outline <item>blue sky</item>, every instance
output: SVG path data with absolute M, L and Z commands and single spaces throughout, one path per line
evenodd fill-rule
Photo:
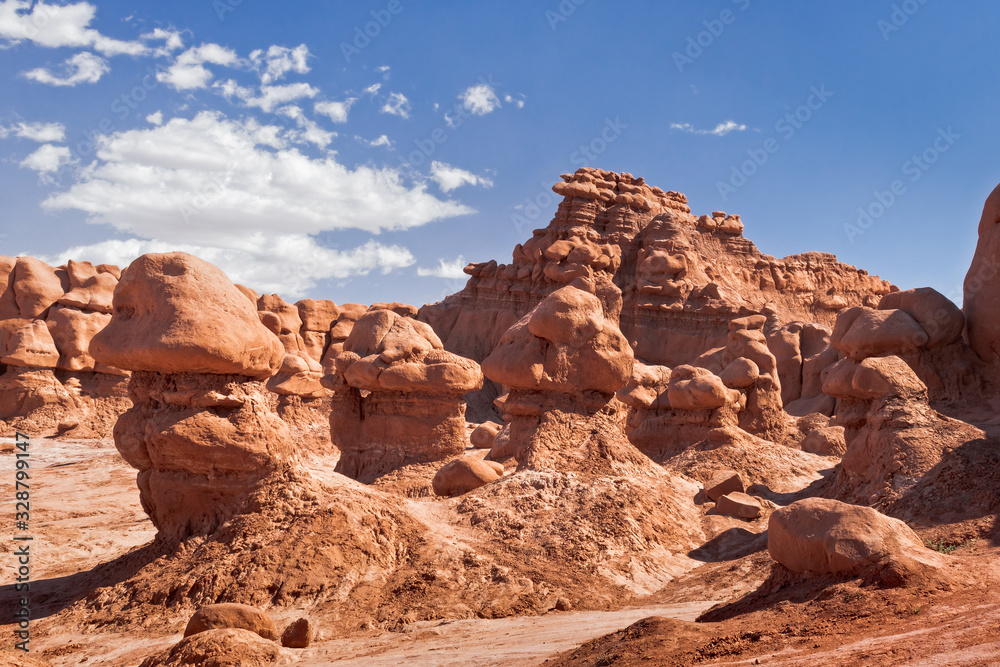
M 477 3 L 403 1 L 270 3 L 248 0 L 153 3 L 0 1 L 0 179 L 0 254 L 29 254 L 57 264 L 69 258 L 125 264 L 141 252 L 183 249 L 200 254 L 256 290 L 348 302 L 433 302 L 461 288 L 465 261 L 509 261 L 511 249 L 550 219 L 557 203 L 549 188 L 561 174 L 585 165 L 632 173 L 663 189 L 685 192 L 696 215 L 719 210 L 742 214 L 747 237 L 772 256 L 823 250 L 906 288 L 930 285 L 960 302 L 960 284 L 972 257 L 982 203 L 1000 178 L 995 156 L 998 60 L 995 44 L 1000 8 L 983 0 L 949 4 L 936 0 L 806 3 L 723 0 L 696 3 L 589 0 Z

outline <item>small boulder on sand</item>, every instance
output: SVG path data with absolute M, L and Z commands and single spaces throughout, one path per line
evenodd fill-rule
M 757 499 L 742 492 L 732 492 L 719 498 L 715 509 L 720 513 L 729 516 L 745 519 L 755 519 L 759 516 L 761 509 L 761 505 Z
M 315 627 L 307 618 L 300 618 L 288 625 L 284 630 L 281 637 L 281 645 L 287 648 L 307 648 L 315 638 L 316 632 Z
M 178 667 L 194 665 L 201 667 L 271 667 L 282 655 L 277 645 L 260 637 L 249 630 L 224 628 L 208 630 L 186 638 L 170 649 L 148 658 L 141 663 L 140 667 Z
M 500 479 L 503 475 L 503 466 L 495 462 L 485 461 L 472 457 L 464 457 L 450 462 L 441 468 L 434 477 L 432 483 L 435 494 L 439 496 L 451 496 L 462 495 L 496 480 Z
M 232 603 L 224 603 L 204 606 L 197 611 L 190 620 L 183 634 L 187 637 L 210 630 L 224 628 L 248 630 L 267 640 L 276 641 L 278 637 L 275 625 L 271 618 L 263 612 L 248 605 Z

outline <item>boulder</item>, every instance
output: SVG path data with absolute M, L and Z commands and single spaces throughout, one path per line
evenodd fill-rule
M 905 353 L 912 353 L 926 346 L 931 339 L 913 317 L 902 310 L 876 310 L 869 308 L 855 308 L 845 312 L 839 317 L 832 335 L 832 343 L 836 348 L 852 358 L 860 361 L 868 357 Z
M 18 257 L 11 282 L 20 317 L 30 319 L 39 318 L 43 319 L 48 310 L 69 288 L 69 279 L 65 271 L 51 267 L 40 260 L 29 257 Z
M 878 305 L 879 310 L 900 310 L 911 316 L 928 336 L 926 347 L 932 349 L 958 341 L 962 336 L 965 326 L 965 317 L 961 310 L 946 297 L 930 287 L 924 287 L 903 291 L 893 292 L 883 296 Z
M 768 551 L 773 559 L 793 572 L 802 573 L 857 575 L 870 568 L 888 565 L 890 561 L 906 560 L 935 567 L 940 566 L 941 560 L 938 555 L 925 548 L 916 534 L 903 522 L 881 514 L 872 508 L 846 504 L 835 500 L 819 498 L 808 498 L 771 513 L 768 524 Z
M 184 632 L 184 637 L 189 637 L 196 634 L 210 630 L 223 629 L 241 629 L 249 631 L 267 640 L 276 641 L 278 637 L 274 622 L 268 615 L 254 607 L 242 604 L 232 603 L 222 603 L 204 606 L 197 610 L 188 623 Z
M 801 449 L 806 452 L 826 456 L 843 456 L 846 451 L 845 429 L 841 426 L 831 426 L 814 430 L 805 437 L 801 444 Z
M 315 626 L 306 618 L 300 618 L 286 626 L 281 636 L 281 645 L 287 648 L 295 648 L 299 649 L 309 647 L 315 638 L 316 634 Z
M 730 470 L 726 470 L 714 473 L 705 487 L 705 492 L 709 499 L 717 502 L 722 496 L 732 493 L 744 493 L 746 489 L 746 485 L 742 477 L 738 472 Z
M 496 463 L 488 462 L 472 457 L 463 457 L 450 462 L 441 468 L 435 475 L 432 482 L 435 495 L 441 496 L 451 496 L 462 495 L 499 479 L 503 476 L 503 467 Z M 499 466 L 499 470 L 494 466 Z
M 470 435 L 470 441 L 473 447 L 477 449 L 492 449 L 497 435 L 502 430 L 502 425 L 492 422 L 486 422 L 476 427 Z
M 716 505 L 716 509 L 719 513 L 737 518 L 748 519 L 755 519 L 759 516 L 761 509 L 761 505 L 757 499 L 742 492 L 731 492 L 719 498 Z

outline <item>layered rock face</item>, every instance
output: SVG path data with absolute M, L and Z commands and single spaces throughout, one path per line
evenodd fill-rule
M 292 457 L 292 440 L 287 426 L 271 411 L 264 382 L 280 368 L 285 352 L 280 340 L 260 322 L 253 304 L 219 269 L 191 255 L 176 253 L 143 255 L 129 266 L 114 293 L 112 320 L 91 342 L 91 352 L 100 362 L 133 371 L 129 390 L 134 406 L 119 419 L 114 431 L 115 444 L 124 459 L 139 471 L 138 483 L 142 505 L 164 540 L 179 540 L 193 534 L 207 534 L 234 514 L 257 483 L 278 471 Z
M 323 380 L 334 392 L 330 419 L 331 439 L 342 453 L 336 471 L 367 483 L 386 473 L 407 465 L 441 460 L 464 452 L 467 443 L 464 394 L 481 388 L 483 379 L 478 364 L 444 350 L 441 341 L 427 324 L 402 316 L 391 310 L 373 310 L 357 320 L 334 361 L 333 373 Z
M 111 296 L 121 274 L 117 267 L 70 261 L 67 265 L 54 268 L 36 259 L 0 257 L 0 372 L 0 432 L 9 435 L 16 429 L 32 433 L 66 432 L 78 437 L 100 437 L 108 433 L 117 416 L 128 407 L 123 371 L 95 361 L 89 350 L 91 338 L 111 320 Z
M 616 322 L 642 362 L 670 367 L 690 363 L 705 352 L 727 346 L 730 320 L 757 313 L 771 313 L 778 328 L 795 321 L 831 326 L 840 310 L 853 306 L 876 306 L 880 297 L 893 289 L 891 285 L 851 266 L 838 263 L 833 255 L 812 252 L 780 259 L 761 254 L 743 235 L 740 217 L 718 212 L 698 218 L 691 214 L 684 195 L 649 187 L 641 178 L 594 169 L 581 169 L 552 188 L 565 197 L 548 228 L 535 231 L 530 241 L 516 247 L 510 264 L 472 264 L 465 269 L 471 279 L 461 292 L 420 310 L 420 318 L 432 324 L 449 350 L 477 360 L 491 354 L 502 334 L 549 294 L 578 278 L 589 279 L 608 316 Z M 790 383 L 786 403 L 810 396 L 802 393 L 803 359 L 798 365 L 785 365 L 800 381 Z M 818 391 L 815 373 L 810 371 L 810 391 Z M 810 339 L 808 359 L 818 353 Z

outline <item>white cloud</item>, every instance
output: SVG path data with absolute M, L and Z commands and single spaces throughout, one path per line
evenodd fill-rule
M 389 98 L 385 105 L 382 107 L 381 112 L 402 117 L 403 118 L 409 118 L 411 107 L 409 100 L 401 93 L 390 93 Z
M 250 55 L 250 59 L 257 70 L 261 71 L 261 82 L 265 85 L 284 78 L 285 74 L 291 71 L 301 74 L 309 73 L 310 69 L 307 63 L 310 56 L 309 50 L 304 43 L 294 49 L 273 45 L 268 49 L 266 53 L 262 50 L 255 50 Z
M 160 28 L 156 28 L 152 32 L 146 33 L 140 36 L 141 40 L 154 41 L 162 40 L 164 42 L 163 46 L 158 48 L 153 51 L 153 55 L 158 56 L 167 56 L 176 50 L 182 49 L 184 45 L 179 31 L 167 30 Z
M 300 107 L 294 106 L 287 106 L 279 109 L 278 113 L 294 120 L 301 130 L 289 132 L 290 139 L 297 142 L 313 143 L 322 148 L 328 146 L 337 134 L 320 128 L 314 121 L 306 117 Z
M 349 98 L 342 102 L 336 101 L 329 101 L 317 102 L 314 106 L 314 112 L 328 117 L 333 121 L 337 123 L 344 123 L 348 120 L 348 116 L 350 109 L 357 100 L 356 98 Z
M 157 126 L 162 125 L 163 121 L 163 116 L 162 111 L 158 111 L 154 113 L 146 116 L 146 121 L 152 124 Z
M 724 136 L 734 131 L 741 132 L 748 130 L 748 126 L 744 124 L 739 124 L 731 120 L 729 120 L 719 124 L 714 128 L 710 130 L 699 130 L 689 123 L 677 124 L 679 123 L 671 123 L 670 128 L 688 133 L 701 135 Z
M 252 89 L 239 86 L 233 79 L 220 83 L 216 83 L 215 87 L 221 90 L 222 94 L 228 99 L 236 97 L 243 101 L 246 106 L 259 108 L 268 113 L 278 107 L 302 98 L 312 98 L 319 94 L 320 90 L 306 83 L 298 83 L 274 86 L 260 85 L 260 94 L 256 95 Z
M 369 146 L 374 147 L 384 146 L 391 149 L 393 144 L 387 135 L 383 134 L 374 140 L 366 142 Z
M 213 256 L 201 255 L 228 270 L 263 271 L 289 295 L 318 279 L 378 267 L 391 268 L 412 260 L 404 249 L 370 246 L 358 255 L 321 249 L 312 238 L 319 233 L 353 228 L 371 233 L 407 229 L 474 211 L 458 202 L 431 196 L 425 184 L 405 185 L 397 169 L 362 166 L 351 169 L 337 162 L 333 154 L 315 160 L 292 148 L 280 148 L 279 129 L 250 120 L 241 122 L 205 110 L 192 119 L 173 118 L 158 127 L 147 127 L 96 137 L 98 160 L 74 173 L 75 181 L 69 188 L 51 195 L 42 205 L 47 210 L 79 210 L 88 213 L 90 222 L 109 224 L 119 232 L 135 237 L 134 244 L 156 242 L 165 247 L 215 248 Z
M 181 251 L 195 255 L 221 268 L 233 282 L 246 285 L 262 293 L 278 293 L 288 300 L 303 298 L 318 280 L 347 278 L 366 275 L 374 271 L 384 274 L 415 264 L 415 259 L 408 249 L 397 245 L 385 245 L 371 240 L 351 250 L 340 250 L 323 247 L 307 234 L 254 235 L 224 246 L 199 245 L 187 243 L 137 239 L 113 240 L 70 248 L 56 255 L 39 258 L 57 267 L 71 259 L 126 266 L 139 256 L 146 253 Z
M 386 65 L 376 67 L 376 71 L 382 73 L 388 72 L 390 70 L 390 66 Z
M 107 56 L 125 54 L 134 56 L 147 54 L 149 50 L 142 42 L 117 40 L 106 36 L 88 27 L 95 17 L 97 7 L 87 2 L 60 5 L 48 4 L 41 0 L 34 2 L 30 0 L 2 0 L 0 4 L 0 38 L 11 44 L 30 41 L 40 46 L 52 48 L 65 47 L 91 48 Z
M 56 86 L 74 86 L 81 83 L 96 83 L 106 73 L 111 71 L 106 61 L 100 57 L 89 52 L 80 52 L 67 60 L 63 65 L 64 74 L 60 76 L 44 68 L 37 68 L 24 73 L 26 77 L 44 84 Z
M 378 93 L 382 86 L 379 82 L 364 89 L 364 93 L 374 96 Z
M 180 90 L 200 89 L 207 87 L 214 75 L 203 65 L 210 64 L 230 67 L 238 64 L 239 60 L 235 52 L 228 48 L 212 43 L 207 43 L 199 46 L 190 48 L 180 54 L 166 72 L 157 73 L 157 80 Z
M 467 277 L 463 269 L 468 265 L 463 256 L 461 256 L 450 262 L 439 258 L 437 267 L 430 268 L 418 267 L 417 272 L 420 277 L 434 277 L 448 279 L 463 279 Z
M 508 93 L 504 98 L 505 103 L 515 104 L 519 109 L 524 108 L 525 104 L 524 96 L 520 94 L 519 98 L 516 98 Z
M 488 188 L 493 186 L 493 182 L 489 179 L 475 175 L 469 172 L 435 160 L 431 165 L 431 173 L 430 178 L 437 183 L 440 189 L 446 193 L 464 185 L 481 185 Z
M 483 83 L 470 87 L 458 96 L 461 101 L 464 108 L 474 115 L 485 115 L 493 111 L 501 106 L 500 101 L 492 87 L 487 84 Z
M 30 123 L 21 122 L 9 128 L 0 128 L 0 138 L 12 133 L 19 137 L 42 143 L 65 141 L 65 126 L 60 123 L 44 123 L 40 122 Z
M 39 172 L 43 177 L 58 171 L 61 167 L 72 162 L 72 157 L 68 147 L 49 144 L 43 144 L 20 163 L 21 167 Z

